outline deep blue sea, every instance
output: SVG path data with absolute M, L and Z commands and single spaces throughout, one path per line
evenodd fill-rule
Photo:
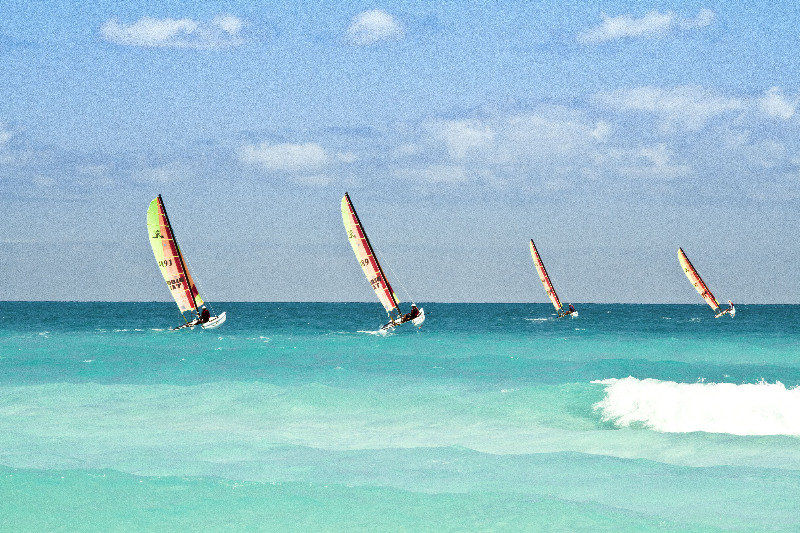
M 423 304 L 428 318 L 420 331 L 408 324 L 385 337 L 374 332 L 386 319 L 381 307 L 375 304 L 216 303 L 213 312 L 227 311 L 228 320 L 219 330 L 168 331 L 181 320 L 173 303 L 0 303 L 0 529 L 20 531 L 65 530 L 405 530 L 442 531 L 591 530 L 635 531 L 800 530 L 800 347 L 800 306 L 737 306 L 737 317 L 715 319 L 707 305 L 577 305 L 579 317 L 556 320 L 549 304 Z

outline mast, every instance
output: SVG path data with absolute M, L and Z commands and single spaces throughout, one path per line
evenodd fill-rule
M 364 238 L 366 245 L 376 264 L 386 286 L 392 302 L 399 313 L 399 307 L 394 294 L 394 291 L 389 283 L 380 263 L 357 213 L 347 192 L 344 193 L 347 200 L 349 208 L 351 211 Z M 391 314 L 387 311 L 387 313 L 391 319 Z
M 174 242 L 177 253 L 183 272 L 183 278 L 193 303 L 195 313 L 197 313 L 197 305 L 195 295 L 190 282 L 189 281 L 189 277 L 188 270 L 185 263 L 172 226 L 167 214 L 161 194 L 158 195 L 159 204 L 170 232 L 173 242 Z

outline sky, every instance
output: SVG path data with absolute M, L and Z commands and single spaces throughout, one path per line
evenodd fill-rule
M 341 220 L 338 200 L 348 191 L 391 282 L 403 300 L 451 302 L 546 302 L 528 251 L 528 239 L 534 239 L 561 298 L 567 302 L 701 303 L 678 265 L 676 251 L 681 245 L 719 299 L 745 303 L 800 303 L 800 211 L 800 8 L 793 2 L 733 6 L 727 2 L 237 2 L 34 2 L 0 1 L 0 300 L 170 300 L 147 240 L 145 215 L 150 200 L 162 193 L 174 229 L 203 297 L 209 301 L 377 301 L 352 254 Z

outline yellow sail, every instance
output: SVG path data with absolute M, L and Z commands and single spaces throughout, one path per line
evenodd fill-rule
M 176 241 L 160 195 L 150 203 L 147 215 L 147 223 L 149 236 L 154 255 L 166 283 L 181 312 L 194 311 L 204 303 L 193 281 L 184 258 Z

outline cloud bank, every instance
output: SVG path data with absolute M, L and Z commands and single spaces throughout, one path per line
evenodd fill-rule
M 585 44 L 595 44 L 627 38 L 646 37 L 657 37 L 665 35 L 676 29 L 694 29 L 709 26 L 715 18 L 715 13 L 709 9 L 701 9 L 695 18 L 682 19 L 673 12 L 669 11 L 662 13 L 658 11 L 651 11 L 641 18 L 637 18 L 627 14 L 611 17 L 603 14 L 601 24 L 578 35 L 578 42 Z
M 266 142 L 255 145 L 251 144 L 241 147 L 239 154 L 239 160 L 245 163 L 258 165 L 268 170 L 293 172 L 318 170 L 327 164 L 329 160 L 329 156 L 324 148 L 316 143 L 310 143 L 297 144 L 289 143 L 271 144 Z
M 107 21 L 101 26 L 101 33 L 104 39 L 115 44 L 128 46 L 174 48 L 209 49 L 236 46 L 242 44 L 241 32 L 244 22 L 238 17 L 226 14 L 204 22 L 186 18 L 182 19 L 144 17 L 133 23 L 125 24 L 114 18 Z

